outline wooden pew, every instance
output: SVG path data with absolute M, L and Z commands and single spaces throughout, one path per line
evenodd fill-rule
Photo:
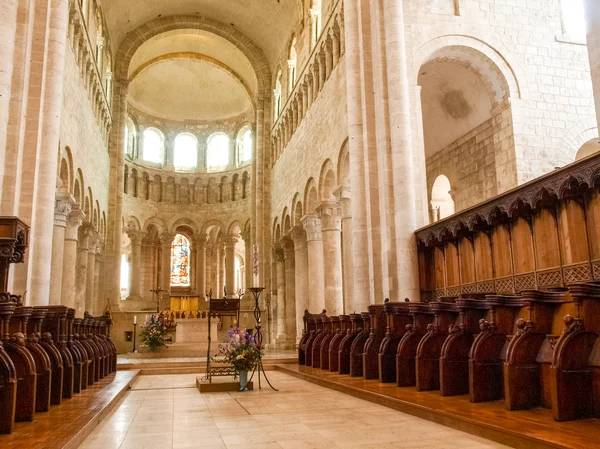
M 361 327 L 352 343 L 350 351 L 350 375 L 353 377 L 363 376 L 363 357 L 365 344 L 369 336 L 370 316 L 369 312 L 363 312 L 360 314 L 361 318 Z
M 5 350 L 11 359 L 17 372 L 17 396 L 15 414 L 15 422 L 29 421 L 33 420 L 35 412 L 36 391 L 37 375 L 35 361 L 33 357 L 26 346 L 25 336 L 21 331 L 21 326 L 31 313 L 31 308 L 26 308 L 17 306 L 9 312 L 3 313 L 0 317 L 4 322 L 4 333 L 2 337 Z M 11 316 L 13 321 L 11 326 Z
M 306 343 L 310 336 L 312 331 L 316 330 L 316 322 L 313 317 L 313 314 L 310 314 L 306 309 L 303 316 L 303 323 L 304 327 L 302 333 L 301 339 L 298 346 L 298 361 L 299 365 L 306 365 Z
M 92 322 L 91 331 L 92 329 L 92 338 L 100 348 L 103 360 L 101 376 L 104 377 L 110 373 L 112 365 L 112 353 L 111 349 L 101 337 L 103 332 L 102 328 L 103 323 L 98 320 L 94 318 Z
M 88 375 L 88 367 L 89 363 L 87 353 L 80 347 L 78 342 L 76 343 L 74 339 L 73 329 L 73 325 L 75 314 L 75 309 L 69 308 L 67 311 L 66 320 L 67 348 L 71 353 L 74 363 L 75 368 L 74 370 L 75 374 L 74 383 L 74 393 L 79 393 L 83 390 L 87 389 L 88 383 L 87 377 Z
M 551 406 L 554 420 L 562 421 L 595 417 L 600 417 L 600 379 L 594 380 L 593 368 L 588 364 L 594 347 L 600 334 L 600 283 L 579 283 L 569 285 L 569 292 L 576 305 L 577 315 L 567 315 L 563 318 L 565 327 L 554 348 L 552 363 L 550 368 Z
M 521 296 L 503 295 L 487 295 L 485 301 L 488 311 L 486 317 L 480 320 L 480 332 L 475 336 L 469 357 L 469 391 L 470 401 L 474 403 L 502 399 L 504 395 L 503 365 L 504 361 L 503 351 L 508 345 L 509 337 L 513 334 L 517 319 L 523 307 L 523 301 Z
M 311 359 L 313 368 L 321 368 L 321 344 L 323 340 L 331 331 L 331 322 L 330 318 L 326 315 L 321 315 L 321 331 L 315 337 L 312 343 L 312 352 Z
M 349 332 L 351 332 L 352 325 L 351 324 L 351 320 L 349 315 L 339 315 L 339 329 L 336 329 L 334 334 L 331 339 L 328 350 L 329 354 L 329 371 L 335 372 L 339 371 L 339 353 L 341 344 L 343 340 Z
M 81 323 L 81 328 L 82 332 L 80 336 L 80 340 L 92 348 L 94 355 L 95 364 L 94 365 L 94 382 L 98 382 L 99 380 L 103 378 L 104 367 L 103 366 L 103 355 L 100 347 L 98 346 L 91 333 L 91 326 L 93 319 L 88 318 L 84 318 Z
M 438 390 L 440 386 L 439 379 L 439 374 L 440 358 L 442 346 L 448 335 L 449 328 L 456 323 L 459 313 L 458 309 L 453 298 L 443 297 L 438 301 L 430 303 L 431 310 L 434 312 L 434 322 L 428 325 L 426 333 L 420 341 L 418 346 L 415 360 L 416 366 L 416 387 L 417 391 L 421 391 Z
M 351 328 L 347 332 L 340 344 L 338 355 L 339 367 L 338 374 L 350 374 L 351 366 L 351 353 L 354 340 L 358 334 L 362 332 L 362 319 L 361 314 L 354 313 L 349 315 L 351 324 Z
M 396 357 L 399 343 L 401 339 L 406 332 L 407 326 L 412 324 L 413 319 L 409 311 L 409 302 L 396 304 L 388 302 L 384 304 L 384 309 L 386 316 L 386 334 L 380 345 L 378 358 L 379 364 L 379 379 L 381 383 L 396 382 Z
M 50 333 L 52 337 L 52 343 L 56 348 L 61 356 L 63 368 L 63 373 L 62 398 L 72 398 L 74 389 L 75 369 L 74 361 L 67 347 L 66 342 L 66 322 L 67 306 L 54 305 L 52 306 L 45 306 L 48 312 L 44 321 L 43 328 L 46 333 Z
M 318 335 L 322 332 L 323 328 L 323 323 L 320 315 L 312 315 L 309 319 L 309 323 L 314 323 L 314 330 L 311 331 L 306 341 L 305 348 L 305 360 L 306 366 L 312 366 L 313 344 Z
M 362 374 L 365 379 L 379 379 L 379 350 L 381 343 L 385 336 L 386 328 L 386 316 L 383 304 L 373 304 L 368 307 L 369 319 L 369 335 L 364 345 L 363 352 L 363 372 Z M 389 303 L 389 299 L 386 298 L 385 302 Z
M 103 333 L 100 337 L 107 342 L 108 347 L 111 354 L 111 365 L 109 368 L 109 372 L 117 372 L 117 349 L 115 344 L 110 337 L 111 328 L 113 323 L 111 316 L 109 312 L 105 312 L 105 314 L 98 319 L 104 324 L 102 325 Z
M 331 341 L 336 335 L 340 328 L 340 316 L 329 316 L 330 328 L 328 332 L 324 337 L 321 342 L 320 353 L 320 365 L 321 369 L 326 370 L 330 370 L 330 356 L 329 358 L 330 350 L 329 352 Z
M 0 434 L 5 434 L 10 433 L 14 430 L 17 389 L 17 371 L 11 359 L 4 348 L 3 340 L 5 333 L 5 322 L 3 317 L 12 315 L 16 306 L 14 302 L 9 302 L 0 298 Z
M 409 311 L 413 319 L 412 325 L 407 325 L 405 334 L 402 337 L 398 345 L 396 360 L 396 382 L 398 386 L 414 386 L 416 383 L 416 370 L 415 361 L 418 345 L 421 339 L 427 331 L 428 325 L 432 323 L 434 318 L 433 312 L 428 304 L 424 303 L 409 303 Z
M 26 337 L 26 345 L 35 360 L 37 378 L 35 408 L 35 412 L 45 412 L 50 409 L 51 399 L 52 375 L 52 363 L 50 358 L 46 351 L 39 343 L 41 336 L 39 332 L 39 328 L 47 312 L 46 308 L 38 307 L 32 307 L 28 321 L 24 326 Z
M 83 330 L 82 325 L 83 318 L 75 318 L 73 321 L 73 334 L 74 342 L 80 346 L 81 350 L 85 351 L 88 362 L 87 369 L 87 375 L 84 376 L 87 378 L 87 385 L 91 387 L 94 383 L 95 379 L 96 367 L 95 369 L 96 359 L 95 354 L 93 349 L 91 345 L 85 339 L 82 334 Z
M 485 300 L 485 294 L 459 295 L 456 301 L 456 306 L 459 311 L 458 321 L 456 325 L 452 326 L 446 339 L 441 349 L 440 360 L 440 392 L 442 396 L 462 395 L 469 393 L 469 355 L 475 336 L 480 330 L 479 321 L 485 317 L 488 310 Z
M 572 315 L 576 309 L 575 303 L 566 291 L 545 291 L 530 290 L 521 292 L 524 305 L 524 316 L 518 317 L 516 325 L 517 331 L 508 344 L 504 366 L 505 405 L 508 410 L 519 410 L 542 406 L 550 407 L 549 371 L 552 354 L 551 344 L 547 337 L 555 341 L 562 329 L 560 318 L 568 313 Z
M 52 337 L 52 333 L 46 331 L 46 322 L 48 318 L 47 308 L 36 308 L 36 310 L 42 310 L 46 313 L 31 318 L 34 324 L 34 330 L 38 336 L 38 343 L 44 350 L 50 359 L 52 375 L 51 378 L 51 388 L 50 405 L 60 405 L 62 400 L 64 369 L 62 357 Z

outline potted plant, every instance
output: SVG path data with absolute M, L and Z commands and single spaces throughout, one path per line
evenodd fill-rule
M 228 331 L 227 337 L 224 343 L 220 345 L 219 350 L 225 361 L 233 365 L 240 377 L 240 390 L 245 390 L 247 383 L 247 375 L 248 371 L 253 370 L 261 355 L 261 349 L 256 343 L 252 334 L 242 330 L 238 327 L 234 327 Z
M 142 343 L 152 352 L 156 351 L 166 346 L 166 342 L 165 338 L 168 333 L 169 327 L 170 327 L 168 321 L 162 312 L 159 316 L 151 315 L 146 316 L 146 320 L 142 325 L 140 336 Z

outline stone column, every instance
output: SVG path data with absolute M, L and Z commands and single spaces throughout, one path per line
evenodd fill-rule
M 309 306 L 308 308 L 310 313 L 318 313 L 325 308 L 324 285 L 323 243 L 322 236 L 321 221 L 316 214 L 307 214 L 301 220 L 306 233 L 308 261 L 308 286 Z
M 219 249 L 219 268 L 220 278 L 219 280 L 221 288 L 219 293 L 223 296 L 224 288 L 226 285 L 227 278 L 226 255 L 225 243 L 222 242 Z M 231 287 L 227 294 L 231 297 L 233 293 Z
M 394 0 L 383 0 L 383 7 L 385 11 L 382 16 L 386 59 L 386 71 L 388 85 L 387 89 L 391 155 L 391 168 L 393 187 L 393 203 L 395 234 L 395 241 L 390 242 L 390 251 L 395 255 L 397 262 L 396 273 L 392 273 L 392 278 L 397 276 L 397 297 L 407 297 L 416 299 L 420 297 L 417 250 L 414 232 L 417 228 L 417 208 L 422 198 L 416 194 L 415 166 L 413 158 L 413 148 L 411 122 L 411 114 L 409 100 L 412 93 L 409 84 L 403 8 L 403 4 Z
M 206 287 L 206 250 L 207 238 L 206 234 L 204 234 L 199 236 L 196 240 L 197 249 L 196 252 L 196 290 L 199 297 L 199 301 L 203 301 L 205 299 Z
M 305 117 L 307 113 L 309 104 L 309 93 L 307 83 L 302 84 L 302 101 L 303 117 Z
M 330 34 L 332 43 L 332 61 L 333 67 L 336 67 L 339 61 L 340 55 L 340 38 L 336 32 L 332 30 Z
M 325 59 L 326 59 L 324 50 L 323 52 L 318 53 L 317 56 L 319 72 L 319 90 L 320 92 L 323 88 L 326 80 L 326 66 Z
M 142 241 L 146 234 L 146 233 L 142 231 L 133 230 L 128 232 L 128 235 L 131 241 L 132 250 L 131 253 L 132 260 L 131 264 L 130 293 L 127 299 L 138 300 L 142 299 L 140 294 L 141 276 L 142 267 L 141 264 L 141 247 Z M 170 269 L 170 247 L 169 249 L 169 271 Z
M 330 76 L 333 68 L 333 43 L 331 39 L 332 38 L 330 38 L 325 41 L 325 79 L 329 79 Z
M 58 147 L 63 99 L 63 91 L 66 43 L 68 31 L 68 0 L 53 0 L 51 7 L 49 26 L 47 33 L 47 53 L 43 73 L 45 74 L 41 115 L 43 119 L 40 131 L 37 151 L 35 187 L 35 212 L 31 225 L 32 232 L 29 256 L 30 266 L 30 296 L 32 305 L 45 305 L 49 303 L 51 276 L 52 237 L 54 222 L 54 211 L 56 176 L 58 168 L 58 160 L 56 153 Z
M 77 316 L 82 316 L 85 311 L 86 299 L 87 276 L 88 258 L 88 250 L 93 231 L 92 223 L 86 222 L 79 229 L 77 252 L 75 287 L 75 303 L 74 307 L 77 312 Z
M 225 235 L 225 253 L 226 279 L 225 283 L 227 290 L 228 297 L 232 297 L 237 291 L 235 284 L 235 251 L 236 245 L 239 239 L 239 235 Z
M 587 28 L 587 46 L 589 55 L 589 59 L 596 109 L 597 118 L 599 129 L 600 127 L 600 3 L 596 0 L 584 0 L 586 22 Z
M 296 329 L 296 341 L 299 341 L 302 335 L 304 311 L 309 309 L 309 288 L 308 265 L 308 253 L 306 233 L 301 226 L 297 226 L 292 230 L 291 237 L 294 243 L 294 260 L 293 264 L 294 268 L 293 273 L 288 274 L 288 266 L 287 253 L 284 255 L 286 264 L 286 281 L 289 277 L 294 279 L 295 305 L 295 311 L 294 315 L 296 322 L 295 331 Z M 284 251 L 288 250 L 288 246 L 284 244 Z M 318 313 L 319 311 L 313 313 Z
M 307 75 L 307 108 L 310 108 L 314 100 L 314 95 L 313 91 L 314 87 L 314 83 L 312 75 L 310 71 Z
M 313 102 L 315 101 L 318 96 L 319 92 L 321 88 L 320 84 L 319 63 L 320 58 L 318 54 L 317 53 L 316 58 L 316 59 L 310 69 L 312 73 L 313 83 Z
M 76 272 L 79 229 L 83 222 L 84 214 L 79 208 L 74 208 L 68 217 L 64 240 L 63 263 L 61 294 L 61 304 L 71 308 L 75 307 Z
M 3 67 L 0 71 L 0 161 L 0 187 L 3 185 L 4 172 L 5 168 L 5 155 L 8 131 L 7 127 L 9 119 L 9 108 L 11 93 L 13 66 L 17 21 L 18 0 L 2 0 L 0 4 L 2 11 L 2 19 L 0 22 L 0 58 Z M 2 188 L 0 188 L 0 200 L 2 199 Z
M 159 236 L 160 242 L 161 256 L 159 289 L 163 290 L 170 291 L 170 283 L 171 275 L 170 277 L 171 263 L 171 247 L 174 237 L 174 235 L 165 232 Z M 162 291 L 160 295 L 160 300 L 166 302 L 166 297 L 170 298 L 170 294 Z
M 253 287 L 253 254 L 251 238 L 251 233 L 252 232 L 248 231 L 244 233 L 243 232 L 242 236 L 245 245 L 244 256 L 245 283 L 245 287 L 246 291 L 249 287 Z
M 63 265 L 65 238 L 68 218 L 72 210 L 74 199 L 69 195 L 58 197 L 55 206 L 55 213 L 53 239 L 52 246 L 52 258 L 51 275 L 52 281 L 50 285 L 50 305 L 61 305 L 62 280 L 63 274 Z
M 341 243 L 341 219 L 337 204 L 330 202 L 323 202 L 319 207 L 319 213 L 321 220 L 322 232 L 324 287 L 324 296 L 325 308 L 328 314 L 334 315 L 338 315 L 342 314 L 344 310 L 343 297 L 342 252 Z
M 86 279 L 85 311 L 93 314 L 94 308 L 94 282 L 95 278 L 96 256 L 97 249 L 99 242 L 98 235 L 94 232 L 90 239 L 88 245 Z
M 93 297 L 93 301 L 91 313 L 93 313 L 93 315 L 97 315 L 103 311 L 102 304 L 103 298 L 100 294 L 100 279 L 101 275 L 102 255 L 102 249 L 103 245 L 101 242 L 97 247 L 95 255 L 94 266 L 94 276 Z
M 275 253 L 276 275 L 277 307 L 277 332 L 276 341 L 278 346 L 283 346 L 287 337 L 286 326 L 286 279 L 285 254 L 284 250 L 280 245 L 276 245 L 274 252 Z M 290 257 L 293 258 L 293 251 Z
M 354 270 L 353 237 L 351 207 L 350 190 L 348 186 L 343 186 L 334 191 L 334 193 L 340 206 L 342 247 L 342 262 L 344 313 L 351 313 L 356 311 L 354 299 L 354 285 L 353 276 Z
M 284 253 L 284 265 L 285 293 L 283 296 L 285 299 L 285 329 L 287 345 L 293 346 L 296 343 L 298 335 L 301 335 L 302 327 L 298 328 L 296 319 L 297 313 L 296 280 L 295 264 L 296 256 L 295 245 L 291 238 L 284 238 L 281 242 Z M 303 292 L 306 297 L 306 287 L 300 287 Z M 299 254 L 299 258 L 306 259 L 304 250 L 304 255 Z M 304 309 L 300 315 L 302 320 Z M 306 245 L 304 241 L 304 249 Z M 303 282 L 306 283 L 306 278 Z

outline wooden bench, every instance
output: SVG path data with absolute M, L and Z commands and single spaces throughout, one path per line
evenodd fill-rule
M 416 383 L 416 367 L 415 362 L 418 346 L 420 341 L 427 331 L 428 325 L 432 323 L 434 318 L 433 312 L 428 304 L 424 303 L 409 303 L 409 311 L 413 320 L 412 324 L 406 325 L 406 331 L 399 342 L 396 357 L 396 382 L 398 386 L 414 386 Z
M 363 358 L 365 344 L 369 336 L 370 316 L 369 312 L 362 312 L 360 315 L 361 323 L 350 349 L 350 375 L 353 377 L 361 377 L 364 375 L 363 368 L 363 364 L 364 356 Z
M 378 359 L 379 365 L 379 379 L 381 383 L 396 382 L 396 357 L 399 343 L 401 339 L 406 332 L 407 326 L 412 324 L 413 320 L 409 310 L 409 303 L 394 303 L 388 302 L 384 304 L 384 309 L 386 316 L 386 331 L 385 336 L 381 342 L 379 349 Z
M 329 328 L 326 334 L 323 338 L 321 342 L 320 349 L 320 365 L 321 369 L 325 370 L 329 370 L 330 366 L 330 345 L 332 340 L 336 336 L 340 329 L 340 316 L 332 316 L 328 317 L 329 321 Z
M 352 327 L 351 320 L 349 315 L 339 315 L 339 329 L 335 329 L 335 334 L 333 335 L 329 344 L 329 371 L 335 372 L 339 371 L 339 355 L 341 344 L 348 333 L 351 332 Z
M 384 305 L 380 304 L 373 304 L 368 307 L 369 319 L 369 335 L 364 345 L 363 352 L 363 377 L 366 379 L 379 379 L 379 351 L 381 343 L 385 336 L 386 330 L 386 315 Z M 389 303 L 389 299 L 385 300 Z
M 362 332 L 362 323 L 363 323 L 361 314 L 354 313 L 349 315 L 351 324 L 351 328 L 347 332 L 340 344 L 338 357 L 339 363 L 339 374 L 350 374 L 351 366 L 351 353 L 354 340 L 358 334 Z
M 8 353 L 5 351 L 3 341 L 5 333 L 5 322 L 4 317 L 10 317 L 14 311 L 16 304 L 9 302 L 4 302 L 0 301 L 0 395 L 0 434 L 10 433 L 14 430 L 17 389 L 17 371 Z

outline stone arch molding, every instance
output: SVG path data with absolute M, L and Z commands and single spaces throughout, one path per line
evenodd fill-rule
M 556 164 L 558 166 L 572 162 L 580 148 L 587 142 L 592 139 L 600 137 L 598 126 L 595 120 L 591 119 L 587 119 L 573 125 L 566 134 L 560 146 L 560 150 Z
M 127 83 L 130 62 L 138 48 L 149 39 L 157 35 L 170 31 L 189 29 L 206 31 L 212 33 L 229 41 L 241 51 L 248 59 L 256 74 L 258 90 L 254 99 L 260 101 L 265 93 L 269 91 L 270 78 L 270 70 L 265 56 L 261 49 L 254 44 L 250 39 L 232 26 L 202 17 L 186 16 L 169 16 L 149 21 L 128 34 L 121 44 L 117 53 L 115 72 L 116 77 L 123 83 Z
M 513 68 L 504 57 L 494 48 L 482 40 L 469 36 L 454 34 L 450 35 L 443 35 L 430 39 L 415 52 L 414 65 L 417 74 L 423 64 L 438 58 L 445 58 L 472 65 L 474 69 L 484 73 L 490 80 L 491 86 L 488 87 L 494 92 L 496 102 L 502 104 L 503 100 L 500 96 L 502 91 L 506 91 L 510 99 L 521 99 L 521 87 Z

